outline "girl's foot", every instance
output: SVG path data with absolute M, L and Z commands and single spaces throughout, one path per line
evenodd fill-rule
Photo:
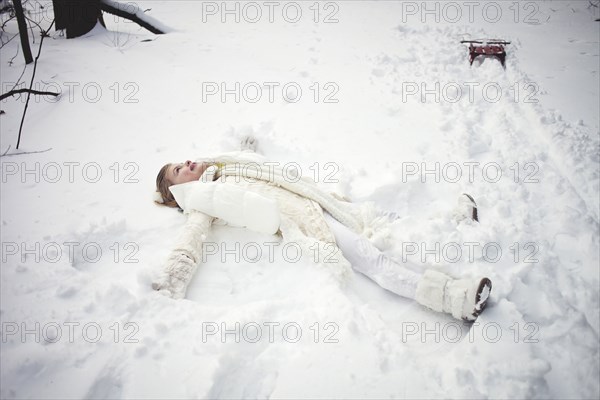
M 486 308 L 490 293 L 492 288 L 492 284 L 491 280 L 487 278 L 482 278 L 475 295 L 475 305 L 471 314 L 473 320 Z
M 416 301 L 425 306 L 436 311 L 451 314 L 454 318 L 469 321 L 474 321 L 481 313 L 487 305 L 492 286 L 491 280 L 487 278 L 467 279 L 454 279 L 447 275 L 435 270 L 427 270 L 424 274 L 417 286 L 416 295 Z
M 459 196 L 457 205 L 454 212 L 454 217 L 458 222 L 469 219 L 474 221 L 479 222 L 477 205 L 473 197 L 468 194 L 464 193 Z

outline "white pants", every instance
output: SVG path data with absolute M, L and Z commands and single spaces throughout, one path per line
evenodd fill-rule
M 422 274 L 411 270 L 393 260 L 378 249 L 366 238 L 352 231 L 325 212 L 325 218 L 335 237 L 337 244 L 345 258 L 349 261 L 354 269 L 360 272 L 374 281 L 380 286 L 403 297 L 415 299 L 417 285 L 423 275 Z

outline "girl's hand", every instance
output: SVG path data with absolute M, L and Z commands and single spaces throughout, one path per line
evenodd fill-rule
M 152 283 L 152 288 L 161 294 L 174 299 L 179 299 L 184 298 L 188 285 L 195 270 L 196 264 L 191 257 L 182 252 L 180 253 L 172 253 L 167 262 L 167 264 L 164 270 L 166 272 L 156 282 Z

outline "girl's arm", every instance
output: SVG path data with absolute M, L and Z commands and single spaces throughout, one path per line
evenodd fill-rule
M 193 211 L 188 214 L 186 223 L 181 231 L 177 242 L 170 254 L 161 276 L 152 285 L 153 289 L 160 291 L 164 295 L 177 299 L 185 297 L 187 288 L 194 274 L 198 264 L 202 256 L 202 247 L 212 224 L 214 218 L 200 212 Z
M 165 295 L 176 299 L 184 298 L 189 284 L 202 257 L 202 247 L 215 218 L 199 211 L 190 209 L 186 223 L 181 231 L 177 242 L 170 254 L 161 275 L 152 285 L 153 289 Z M 240 146 L 242 151 L 256 152 L 257 140 L 252 136 L 245 136 L 241 141 Z M 206 162 L 205 170 L 201 178 L 201 182 L 211 182 L 215 179 L 216 167 L 210 167 L 214 163 Z

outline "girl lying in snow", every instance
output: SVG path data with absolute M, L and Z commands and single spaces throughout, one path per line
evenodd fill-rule
M 310 246 L 334 244 L 342 251 L 342 262 L 348 261 L 354 269 L 362 273 L 386 289 L 403 297 L 416 300 L 420 304 L 436 311 L 448 313 L 458 319 L 473 321 L 485 309 L 492 285 L 488 278 L 456 279 L 431 268 L 422 273 L 396 262 L 376 248 L 367 238 L 375 227 L 365 207 L 360 207 L 324 191 L 307 178 L 287 179 L 282 170 L 255 152 L 256 142 L 252 137 L 242 140 L 242 151 L 223 154 L 213 158 L 163 166 L 157 177 L 156 201 L 167 206 L 180 208 L 189 216 L 175 248 L 172 251 L 163 274 L 153 285 L 154 289 L 174 298 L 183 298 L 202 254 L 202 245 L 214 221 L 269 234 L 281 234 L 284 240 L 305 244 L 312 239 Z M 470 196 L 464 194 L 459 200 L 459 217 L 477 219 L 476 204 Z M 322 253 L 331 254 L 330 250 Z

